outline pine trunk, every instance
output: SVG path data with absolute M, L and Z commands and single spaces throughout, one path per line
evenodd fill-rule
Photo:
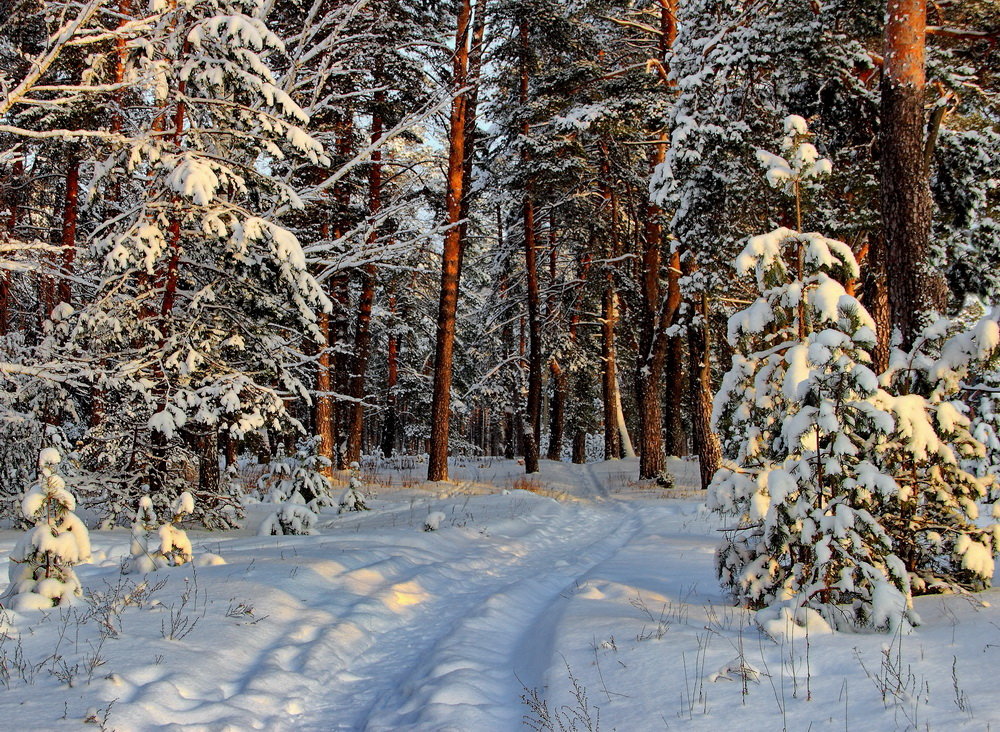
M 454 343 L 462 246 L 460 223 L 466 153 L 465 146 L 465 133 L 467 92 L 464 88 L 468 74 L 469 50 L 468 46 L 471 10 L 471 0 L 462 0 L 457 24 L 454 60 L 453 87 L 455 94 L 451 107 L 446 202 L 448 230 L 444 240 L 439 308 L 437 321 L 428 470 L 428 481 L 448 481 L 448 461 L 450 406 Z
M 882 235 L 876 234 L 873 239 L 865 269 L 862 299 L 863 304 L 875 322 L 877 339 L 875 347 L 872 353 L 873 367 L 876 373 L 881 374 L 888 368 L 891 347 L 892 319 L 888 287 L 886 279 L 886 244 Z
M 528 363 L 528 382 L 525 420 L 526 425 L 522 432 L 525 442 L 525 473 L 539 472 L 539 455 L 542 369 L 540 309 L 540 297 L 535 224 L 535 210 L 532 187 L 530 181 L 524 190 L 523 213 L 523 230 L 525 259 L 529 346 Z M 522 16 L 519 23 L 521 50 L 520 68 L 521 80 L 520 102 L 525 110 L 528 102 L 529 74 L 529 32 L 526 18 Z M 521 134 L 525 142 L 530 134 L 529 124 L 526 119 L 522 124 Z M 530 157 L 526 152 L 522 154 L 522 164 L 529 164 Z
M 615 337 L 615 328 L 617 320 L 617 297 L 612 266 L 609 262 L 605 267 L 605 285 L 602 296 L 601 324 L 602 328 L 601 353 L 603 371 L 602 376 L 602 400 L 605 441 L 604 454 L 606 460 L 619 459 L 622 455 L 622 443 L 618 420 L 617 410 L 619 402 Z M 611 180 L 610 160 L 607 145 L 602 142 L 601 185 L 601 195 L 609 209 L 610 227 L 610 242 L 604 249 L 607 258 L 614 261 L 619 255 L 619 218 L 618 199 L 609 184 Z
M 574 434 L 572 449 L 572 462 L 575 464 L 586 464 L 586 433 L 582 430 L 578 429 Z
M 398 383 L 398 370 L 399 338 L 395 331 L 390 328 L 387 347 L 387 375 L 385 409 L 385 417 L 382 429 L 381 442 L 381 450 L 385 458 L 390 458 L 393 454 L 398 426 L 396 387 Z M 396 296 L 389 296 L 389 307 L 390 313 L 395 314 L 396 304 Z
M 605 460 L 618 459 L 621 455 L 621 441 L 617 423 L 616 407 L 617 401 L 617 380 L 614 335 L 615 311 L 615 292 L 610 286 L 606 286 L 602 298 L 602 363 L 603 367 L 602 378 L 602 398 L 605 440 L 604 454 Z
M 218 439 L 218 430 L 214 427 L 205 427 L 199 433 L 196 440 L 199 464 L 199 476 L 198 489 L 203 501 L 208 496 L 218 496 L 220 488 L 220 473 Z M 204 510 L 212 506 L 202 506 Z
M 525 473 L 534 473 L 539 471 L 538 458 L 539 454 L 542 366 L 540 319 L 540 300 L 534 215 L 534 206 L 529 196 L 524 203 L 524 234 L 528 323 L 528 383 L 525 419 L 527 427 L 522 431 L 525 441 Z
M 329 337 L 330 346 L 331 383 L 333 393 L 330 426 L 333 444 L 334 466 L 338 471 L 347 469 L 345 445 L 345 431 L 349 406 L 342 400 L 344 394 L 349 394 L 349 359 L 348 334 L 349 328 L 348 315 L 350 282 L 346 274 L 342 272 L 333 278 L 331 284 L 331 299 L 333 303 L 333 316 L 330 322 Z M 338 227 L 334 234 L 335 239 L 340 238 L 343 232 Z
M 375 291 L 376 269 L 372 263 L 363 268 L 361 294 L 359 300 L 355 339 L 354 366 L 351 378 L 351 394 L 353 401 L 350 405 L 350 418 L 347 442 L 346 459 L 347 463 L 360 462 L 363 442 L 365 381 L 368 367 L 371 338 L 371 318 Z M 371 154 L 372 162 L 369 177 L 369 213 L 372 229 L 367 242 L 369 249 L 374 249 L 377 243 L 377 220 L 382 207 L 382 151 L 377 147 Z M 381 108 L 385 105 L 386 96 L 384 91 L 378 91 L 374 96 L 375 109 L 372 116 L 371 141 L 373 145 L 382 137 L 384 128 Z
M 927 260 L 932 209 L 925 152 L 925 117 L 924 113 L 925 77 L 926 0 L 888 0 L 884 33 L 884 61 L 881 91 L 881 125 L 880 129 L 882 222 L 885 239 L 883 252 L 888 280 L 893 283 L 888 292 L 892 324 L 901 330 L 903 349 L 910 349 L 927 314 L 944 306 L 940 282 L 931 271 Z
M 639 418 L 640 459 L 639 479 L 652 479 L 661 475 L 666 468 L 663 434 L 662 387 L 667 345 L 664 333 L 665 325 L 674 316 L 666 311 L 667 302 L 661 303 L 661 289 L 660 280 L 662 233 L 660 221 L 661 212 L 658 206 L 648 202 L 645 213 L 645 225 L 642 239 L 641 266 L 639 270 L 639 285 L 641 294 L 639 356 L 636 366 L 636 395 Z M 650 156 L 650 171 L 663 161 L 665 153 L 665 142 L 652 150 Z
M 80 167 L 79 158 L 72 153 L 68 162 L 61 243 L 62 249 L 62 265 L 59 282 L 57 300 L 64 303 L 72 304 L 72 291 L 71 278 L 73 271 L 76 249 L 77 227 L 79 207 L 79 179 Z
M 318 455 L 329 460 L 329 464 L 322 466 L 320 472 L 328 478 L 332 478 L 336 459 L 334 427 L 334 398 L 332 394 L 332 376 L 330 346 L 330 316 L 322 312 L 318 314 L 317 324 L 321 337 L 315 345 L 318 350 L 316 380 L 315 432 L 319 438 Z
M 699 459 L 701 488 L 706 490 L 721 463 L 721 448 L 717 437 L 711 428 L 712 398 L 711 369 L 711 345 L 708 321 L 709 312 L 707 295 L 702 292 L 697 308 L 700 321 L 689 328 L 689 370 L 692 406 L 692 419 L 695 447 Z
M 664 377 L 665 392 L 664 403 L 664 423 L 665 449 L 668 455 L 682 457 L 688 455 L 688 443 L 683 418 L 683 407 L 685 387 L 683 370 L 684 352 L 683 339 L 681 335 L 675 335 L 668 338 L 668 344 Z

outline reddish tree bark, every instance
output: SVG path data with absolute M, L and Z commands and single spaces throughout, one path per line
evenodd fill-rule
M 649 201 L 645 208 L 645 225 L 642 238 L 642 257 L 639 272 L 641 298 L 639 352 L 636 367 L 636 394 L 639 417 L 640 464 L 639 479 L 654 479 L 664 472 L 666 464 L 663 435 L 662 386 L 667 350 L 667 341 L 664 333 L 666 325 L 673 319 L 673 313 L 667 311 L 668 302 L 662 302 L 660 279 L 662 236 L 659 207 Z M 666 141 L 651 150 L 649 163 L 651 171 L 665 159 Z
M 451 106 L 446 201 L 448 230 L 444 240 L 439 308 L 437 321 L 428 470 L 428 481 L 444 481 L 448 479 L 448 453 L 452 370 L 462 243 L 460 221 L 464 188 L 466 107 L 469 100 L 465 88 L 468 75 L 469 50 L 468 46 L 471 14 L 471 0 L 462 0 L 457 21 L 452 83 L 455 95 Z
M 72 288 L 71 279 L 76 251 L 77 228 L 79 207 L 79 178 L 80 166 L 79 159 L 75 154 L 71 154 L 68 162 L 61 243 L 62 249 L 62 269 L 58 287 L 57 298 L 59 302 L 72 304 Z
M 605 441 L 605 460 L 621 458 L 622 454 L 622 442 L 617 413 L 617 407 L 620 397 L 618 393 L 616 348 L 615 343 L 615 327 L 617 319 L 617 303 L 612 266 L 605 265 L 605 285 L 602 295 L 601 323 L 602 327 L 602 395 Z M 602 197 L 610 207 L 610 244 L 605 250 L 609 260 L 619 257 L 619 214 L 617 197 L 609 184 L 611 173 L 607 145 L 602 145 L 601 183 Z
M 321 471 L 328 479 L 332 477 L 336 460 L 335 451 L 335 439 L 333 429 L 333 418 L 334 404 L 330 347 L 330 315 L 322 312 L 317 315 L 317 327 L 321 334 L 315 345 L 317 353 L 316 390 L 317 394 L 314 417 L 315 421 L 315 431 L 319 439 L 318 454 L 329 460 L 329 464 L 322 467 Z
M 924 314 L 943 308 L 945 290 L 927 263 L 932 210 L 925 147 L 924 95 L 926 82 L 924 57 L 926 34 L 926 0 L 888 0 L 884 33 L 884 58 L 881 92 L 880 150 L 881 154 L 881 199 L 884 240 L 876 252 L 884 260 L 886 276 L 893 284 L 887 291 L 892 325 L 901 329 L 903 349 L 910 349 L 923 323 Z M 881 338 L 886 341 L 890 334 L 882 333 Z

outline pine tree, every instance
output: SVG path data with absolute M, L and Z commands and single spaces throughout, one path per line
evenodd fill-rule
M 129 136 L 116 151 L 115 163 L 99 171 L 90 188 L 108 191 L 122 175 L 145 179 L 145 187 L 133 205 L 95 233 L 92 255 L 108 275 L 93 301 L 81 313 L 77 337 L 85 347 L 100 354 L 117 396 L 114 408 L 127 426 L 147 420 L 153 462 L 147 467 L 155 501 L 165 508 L 180 489 L 169 484 L 167 466 L 170 451 L 183 440 L 202 449 L 202 474 L 218 460 L 214 436 L 220 428 L 237 438 L 289 417 L 280 390 L 305 398 L 306 388 L 288 366 L 281 333 L 257 327 L 253 321 L 292 324 L 309 332 L 316 328 L 316 311 L 331 305 L 310 273 L 299 241 L 272 216 L 262 217 L 268 207 L 302 206 L 294 188 L 266 173 L 267 164 L 297 154 L 319 163 L 323 157 L 322 146 L 302 130 L 306 115 L 279 86 L 269 64 L 283 46 L 248 3 L 221 1 L 163 10 L 154 20 L 164 43 L 143 47 L 129 62 L 135 74 L 160 80 L 158 115 L 125 126 Z
M 76 499 L 66 488 L 65 482 L 56 471 L 61 458 L 56 448 L 45 448 L 38 456 L 39 479 L 24 496 L 21 506 L 24 517 L 35 525 L 20 539 L 11 553 L 9 575 L 11 586 L 7 593 L 15 610 L 41 609 L 70 604 L 83 594 L 73 566 L 90 561 L 90 543 L 88 531 L 82 521 L 73 512 L 76 508 Z
M 717 567 L 722 584 L 753 607 L 787 606 L 796 618 L 801 607 L 814 610 L 835 627 L 853 626 L 887 628 L 918 621 L 910 607 L 909 577 L 890 536 L 880 524 L 881 513 L 897 499 L 898 485 L 871 453 L 894 432 L 893 413 L 886 409 L 877 378 L 869 366 L 875 341 L 874 322 L 856 299 L 847 294 L 841 282 L 858 277 L 858 268 L 849 246 L 816 233 L 803 233 L 783 227 L 750 239 L 735 263 L 740 273 L 754 272 L 759 295 L 755 302 L 730 320 L 728 338 L 737 354 L 717 396 L 713 417 L 728 462 L 713 480 L 711 502 L 715 509 L 740 521 L 717 553 Z M 801 116 L 785 119 L 785 157 L 759 151 L 769 182 L 795 197 L 796 210 L 800 210 L 803 187 L 830 171 L 830 161 L 818 157 Z
M 899 487 L 898 500 L 882 509 L 881 521 L 893 537 L 897 552 L 910 574 L 914 592 L 948 591 L 957 588 L 976 590 L 989 588 L 994 572 L 995 558 L 1000 551 L 1000 523 L 980 522 L 980 504 L 986 500 L 996 477 L 990 473 L 980 477 L 968 469 L 970 462 L 986 458 L 986 446 L 973 435 L 967 406 L 961 399 L 967 383 L 975 383 L 977 374 L 992 371 L 1000 360 L 1000 329 L 994 313 L 982 318 L 969 329 L 954 326 L 948 319 L 939 319 L 919 333 L 910 351 L 894 350 L 888 371 L 881 378 L 885 385 L 884 408 L 891 412 L 897 425 L 888 442 L 879 449 L 883 469 L 892 473 Z M 1000 518 L 995 507 L 993 519 Z
M 364 501 L 364 485 L 360 477 L 360 466 L 356 463 L 352 463 L 351 468 L 351 475 L 348 488 L 344 491 L 339 502 L 338 513 L 370 510 Z

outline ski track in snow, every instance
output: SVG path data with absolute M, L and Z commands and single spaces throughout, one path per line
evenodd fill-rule
M 120 700 L 119 729 L 143 729 L 150 719 L 169 719 L 178 726 L 214 729 L 377 730 L 435 729 L 509 730 L 519 728 L 523 711 L 518 701 L 525 688 L 543 687 L 555 653 L 556 630 L 564 605 L 592 570 L 613 557 L 638 533 L 641 523 L 637 506 L 607 497 L 607 489 L 589 468 L 580 475 L 583 491 L 598 499 L 565 504 L 539 497 L 510 495 L 511 517 L 489 522 L 488 528 L 448 527 L 432 534 L 397 528 L 387 538 L 366 533 L 284 538 L 280 549 L 291 570 L 285 579 L 273 567 L 257 580 L 258 567 L 248 560 L 259 551 L 276 548 L 273 540 L 241 542 L 240 556 L 230 555 L 226 571 L 244 581 L 265 583 L 278 596 L 268 603 L 269 618 L 233 637 L 242 647 L 241 659 L 194 671 L 194 679 L 154 664 L 123 673 L 107 696 Z M 514 505 L 527 499 L 533 508 L 527 516 L 515 517 Z
M 343 586 L 375 577 L 385 578 L 366 589 L 366 595 L 324 622 L 314 612 L 303 615 L 295 628 L 269 645 L 249 668 L 237 694 L 250 695 L 269 686 L 271 675 L 293 674 L 307 686 L 288 695 L 301 697 L 301 704 L 292 704 L 296 729 L 356 729 L 459 728 L 472 716 L 493 730 L 517 727 L 521 710 L 510 703 L 522 694 L 521 682 L 534 684 L 549 665 L 552 639 L 543 622 L 564 591 L 573 587 L 589 570 L 615 553 L 635 533 L 636 519 L 621 507 L 598 510 L 591 507 L 547 517 L 532 517 L 529 529 L 516 536 L 493 535 L 484 547 L 455 561 L 451 546 L 419 563 L 408 557 L 390 557 L 348 571 L 317 605 L 336 605 Z

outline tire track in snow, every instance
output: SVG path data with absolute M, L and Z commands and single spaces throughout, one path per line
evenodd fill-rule
M 578 579 L 615 554 L 636 533 L 639 524 L 631 514 L 588 507 L 580 507 L 560 526 L 539 529 L 543 541 L 528 548 L 530 559 L 484 593 L 470 593 L 474 604 L 458 608 L 459 621 L 452 628 L 446 619 L 439 619 L 439 637 L 396 674 L 391 690 L 378 698 L 357 727 L 371 730 L 444 729 L 512 729 L 520 724 L 520 707 L 516 702 L 523 690 L 517 676 L 527 683 L 545 672 L 553 652 L 551 630 L 556 624 L 565 592 L 574 589 Z

